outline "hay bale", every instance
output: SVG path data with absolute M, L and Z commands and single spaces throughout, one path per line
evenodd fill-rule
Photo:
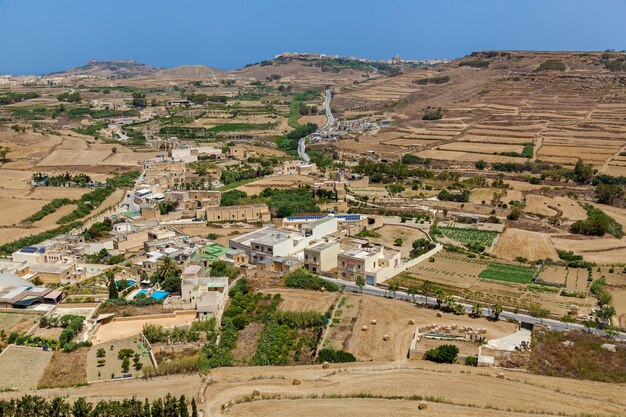
M 325 369 L 329 369 L 330 367 L 330 366 L 329 362 L 325 362 L 322 364 L 322 368 Z
M 497 376 L 497 378 L 501 379 L 505 379 L 505 377 L 504 373 L 498 373 Z
M 301 385 L 301 380 L 299 379 L 295 379 L 292 381 L 292 385 Z
M 436 317 L 442 317 L 442 315 L 439 311 L 436 315 Z
M 326 288 L 324 287 L 322 287 L 321 290 L 321 292 L 326 292 Z
M 370 323 L 370 324 L 375 325 L 377 324 L 377 320 L 376 319 L 372 319 Z
M 252 396 L 255 397 L 259 397 L 261 393 L 260 392 L 258 389 L 254 389 L 252 393 Z
M 409 326 L 410 325 L 415 325 L 415 320 L 411 319 L 408 321 Z
M 390 336 L 387 334 L 386 333 L 383 337 L 384 342 L 385 341 L 389 341 L 390 340 Z
M 361 329 L 362 331 L 366 331 L 368 330 L 368 326 L 367 325 L 363 325 Z
M 424 401 L 420 401 L 418 405 L 418 410 L 423 410 L 423 411 L 428 409 L 428 404 Z

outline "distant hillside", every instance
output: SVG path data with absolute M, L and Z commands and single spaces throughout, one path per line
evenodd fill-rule
M 53 74 L 57 75 L 86 76 L 113 79 L 124 79 L 152 75 L 160 71 L 160 68 L 154 67 L 139 63 L 133 60 L 96 61 L 91 59 L 88 64 Z
M 190 78 L 195 79 L 199 78 L 212 77 L 216 75 L 224 73 L 224 71 L 220 70 L 210 67 L 202 65 L 186 65 L 182 66 L 160 70 L 154 76 L 160 77 L 183 78 Z

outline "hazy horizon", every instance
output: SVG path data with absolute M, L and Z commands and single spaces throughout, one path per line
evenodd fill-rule
M 311 6 L 280 0 L 265 1 L 211 2 L 191 0 L 175 5 L 163 0 L 123 2 L 119 0 L 98 3 L 67 0 L 52 2 L 41 0 L 0 0 L 0 36 L 6 40 L 0 47 L 0 74 L 46 74 L 84 65 L 89 61 L 130 60 L 157 67 L 169 68 L 184 65 L 204 65 L 227 70 L 271 58 L 281 52 L 308 52 L 376 59 L 388 59 L 397 54 L 406 59 L 454 59 L 477 50 L 601 51 L 608 49 L 625 49 L 626 29 L 621 20 L 626 14 L 626 0 L 602 0 L 590 3 L 580 0 L 524 1 L 478 0 L 470 2 L 459 0 L 443 0 L 435 4 L 398 0 L 381 4 L 372 0 L 334 2 L 323 0 Z

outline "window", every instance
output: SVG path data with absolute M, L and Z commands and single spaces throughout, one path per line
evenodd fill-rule
M 343 275 L 341 276 L 345 278 L 346 277 L 346 273 L 344 272 L 343 271 L 341 275 Z
M 308 254 L 305 254 L 305 260 L 308 260 L 309 259 Z
M 316 257 L 314 257 L 313 260 L 315 263 L 317 261 Z

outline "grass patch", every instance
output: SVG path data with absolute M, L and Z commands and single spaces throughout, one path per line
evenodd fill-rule
M 487 268 L 479 273 L 479 278 L 493 280 L 526 284 L 530 284 L 535 276 L 535 270 L 531 268 L 505 264 L 495 263 L 490 263 Z

